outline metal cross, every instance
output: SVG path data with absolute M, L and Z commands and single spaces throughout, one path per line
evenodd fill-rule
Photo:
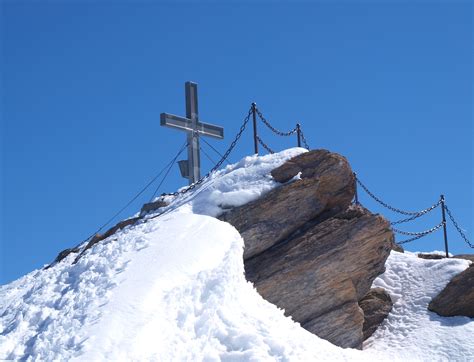
M 224 132 L 223 128 L 215 125 L 199 122 L 197 95 L 197 84 L 193 82 L 185 82 L 186 112 L 186 117 L 182 117 L 166 113 L 160 115 L 160 125 L 181 130 L 187 132 L 188 152 L 188 159 L 179 162 L 181 173 L 183 177 L 188 178 L 190 185 L 200 179 L 200 153 L 199 136 L 202 135 L 220 139 L 224 139 Z

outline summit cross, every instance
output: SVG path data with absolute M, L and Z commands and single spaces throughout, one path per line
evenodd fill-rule
M 179 161 L 182 176 L 188 179 L 190 185 L 196 182 L 200 179 L 200 148 L 199 139 L 200 135 L 211 137 L 218 139 L 224 139 L 224 128 L 199 121 L 198 110 L 197 87 L 197 83 L 187 81 L 185 85 L 186 111 L 186 117 L 182 117 L 166 113 L 160 114 L 160 125 L 184 131 L 187 133 L 187 142 L 188 160 Z

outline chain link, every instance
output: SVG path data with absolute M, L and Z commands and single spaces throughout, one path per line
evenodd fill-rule
M 262 139 L 257 135 L 257 140 L 261 146 L 262 145 L 270 154 L 274 154 L 276 152 L 272 150 L 268 145 L 264 143 Z
M 458 224 L 455 220 L 451 212 L 447 206 L 448 205 L 444 205 L 444 207 L 451 221 L 457 230 L 458 232 L 464 240 L 469 246 L 470 248 L 474 248 L 474 245 L 469 241 L 467 237 L 464 233 L 462 229 L 460 228 Z
M 440 201 L 439 201 L 431 206 L 423 210 L 415 212 L 404 211 L 402 210 L 389 205 L 376 196 L 360 181 L 358 177 L 355 177 L 356 181 L 368 195 L 381 205 L 395 212 L 403 215 L 412 216 L 416 216 L 415 218 L 425 214 L 434 209 L 440 204 Z M 405 222 L 405 220 L 404 220 L 400 220 L 399 222 L 395 222 L 395 224 Z M 406 221 L 410 221 L 411 219 L 412 218 L 407 218 Z
M 227 150 L 221 158 L 217 163 L 206 175 L 201 178 L 196 182 L 183 189 L 183 190 L 168 194 L 161 194 L 164 195 L 177 196 L 181 194 L 184 194 L 192 190 L 202 183 L 215 171 L 220 168 L 223 163 L 228 157 L 236 145 L 245 129 L 249 121 L 250 117 L 252 113 L 252 109 L 251 107 L 247 115 L 244 119 L 239 131 L 231 144 Z
M 278 130 L 271 125 L 269 121 L 265 118 L 258 108 L 255 108 L 257 114 L 262 121 L 271 131 L 280 136 L 290 136 L 296 133 L 297 132 L 297 128 L 295 128 L 287 132 L 283 132 Z

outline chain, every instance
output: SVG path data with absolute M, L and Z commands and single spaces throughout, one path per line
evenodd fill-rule
M 399 242 L 396 243 L 399 245 L 400 245 L 408 243 L 421 238 L 429 234 L 424 234 L 422 235 L 416 236 L 412 238 Z
M 459 226 L 457 222 L 455 220 L 451 212 L 447 206 L 448 205 L 444 205 L 444 207 L 451 221 L 457 230 L 458 232 L 467 244 L 468 244 L 470 248 L 474 248 L 474 245 L 469 241 L 467 237 Z
M 399 234 L 410 236 L 414 236 L 414 237 L 407 240 L 401 241 L 403 242 L 398 242 L 399 245 L 407 243 L 421 238 L 438 230 L 444 225 L 444 222 L 441 222 L 441 223 L 428 230 L 421 232 L 408 232 L 400 230 L 397 229 L 392 227 L 393 231 Z
M 399 234 L 411 236 L 415 236 L 426 235 L 436 231 L 441 228 L 444 224 L 444 222 L 440 222 L 439 224 L 435 226 L 428 230 L 421 232 L 408 232 L 397 229 L 392 227 L 392 230 L 397 233 Z
M 257 135 L 257 140 L 270 154 L 274 154 L 275 153 L 268 145 L 264 143 L 262 139 Z
M 280 136 L 289 136 L 296 133 L 297 132 L 297 128 L 295 128 L 287 132 L 283 132 L 278 130 L 271 125 L 269 121 L 265 119 L 265 118 L 258 108 L 256 108 L 256 112 L 264 124 L 272 131 L 276 134 Z
M 305 137 L 301 128 L 300 126 L 300 135 L 306 149 L 309 150 L 310 150 L 310 148 Z
M 162 194 L 165 195 L 176 196 L 187 193 L 195 188 L 203 182 L 215 171 L 220 168 L 223 163 L 228 157 L 236 145 L 242 134 L 246 128 L 252 113 L 252 109 L 251 107 L 247 115 L 244 119 L 239 131 L 231 144 L 227 150 L 221 158 L 217 163 L 206 175 L 201 178 L 196 182 L 192 184 L 180 191 L 175 192 L 170 194 Z
M 368 189 L 357 177 L 355 178 L 357 182 L 370 197 L 383 206 L 395 212 L 403 215 L 412 216 L 416 216 L 415 218 L 425 214 L 430 211 L 437 207 L 439 205 L 440 201 L 439 201 L 426 209 L 420 211 L 414 212 L 412 212 L 404 211 L 389 205 L 376 196 L 371 192 Z M 406 221 L 404 220 L 406 219 L 395 222 L 395 224 L 401 223 Z M 405 220 L 409 222 L 411 218 L 409 218 Z
M 391 222 L 391 225 L 394 225 L 403 223 L 411 221 L 416 219 L 430 212 L 435 209 L 441 204 L 441 200 L 434 204 L 430 207 L 424 210 L 423 210 L 416 214 L 408 218 L 402 219 L 397 221 Z

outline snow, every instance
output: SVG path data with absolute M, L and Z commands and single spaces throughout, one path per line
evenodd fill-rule
M 229 207 L 241 205 L 261 196 L 277 185 L 268 173 L 289 158 L 304 151 L 296 148 L 273 155 L 259 157 L 251 156 L 214 174 L 197 189 L 175 198 L 168 196 L 171 206 L 160 210 L 161 216 L 151 213 L 139 224 L 125 228 L 94 246 L 74 265 L 75 254 L 49 269 L 35 271 L 7 285 L 0 286 L 0 359 L 59 360 L 256 360 L 288 360 L 292 361 L 313 360 L 473 360 L 474 323 L 470 318 L 459 317 L 443 318 L 425 309 L 431 298 L 441 290 L 453 276 L 468 267 L 469 261 L 456 259 L 426 260 L 417 258 L 415 254 L 392 252 L 386 264 L 386 272 L 375 280 L 374 285 L 387 288 L 395 303 L 392 312 L 377 331 L 365 344 L 364 351 L 340 348 L 308 332 L 283 314 L 282 310 L 264 300 L 244 277 L 242 237 L 232 226 L 213 217 Z
M 471 340 L 474 335 L 474 321 L 467 317 L 441 317 L 427 310 L 428 303 L 438 294 L 454 276 L 461 272 L 471 263 L 467 260 L 455 259 L 448 259 L 426 260 L 417 257 L 417 253 L 404 253 L 392 252 L 386 263 L 387 270 L 374 281 L 373 286 L 385 288 L 389 293 L 394 303 L 393 309 L 388 317 L 371 338 L 366 341 L 365 348 L 378 351 L 388 351 L 402 359 L 429 360 L 474 360 L 474 345 Z

